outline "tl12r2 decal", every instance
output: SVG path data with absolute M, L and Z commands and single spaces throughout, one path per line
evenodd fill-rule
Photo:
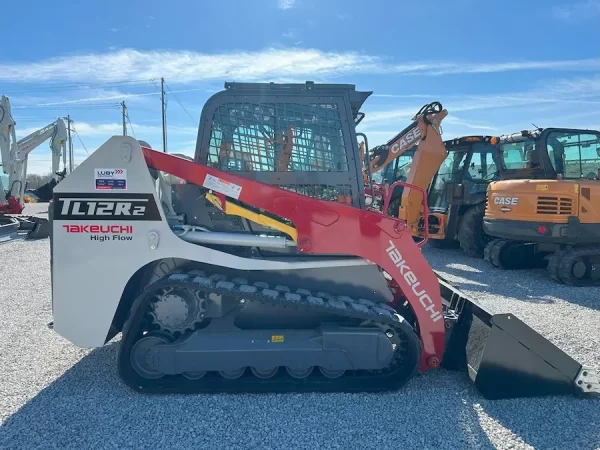
M 86 194 L 58 194 L 54 193 L 53 220 L 94 221 L 161 221 L 161 216 L 154 198 L 153 194 L 96 193 Z

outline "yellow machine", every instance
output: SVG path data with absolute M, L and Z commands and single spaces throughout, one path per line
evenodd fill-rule
M 520 269 L 546 266 L 551 277 L 556 281 L 577 286 L 600 285 L 600 131 L 590 130 L 547 128 L 513 135 L 501 143 L 503 161 L 508 172 L 516 172 L 509 178 L 522 178 L 492 182 L 488 188 L 488 199 L 484 220 L 484 231 L 495 238 L 485 248 L 484 258 L 500 269 Z

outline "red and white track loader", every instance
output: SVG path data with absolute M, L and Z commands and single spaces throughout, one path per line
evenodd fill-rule
M 354 123 L 369 92 L 357 92 L 352 85 L 226 83 L 226 89 L 210 98 L 202 111 L 196 154 L 193 161 L 153 150 L 128 137 L 112 137 L 55 187 L 52 211 L 51 257 L 53 329 L 78 347 L 101 347 L 121 331 L 117 363 L 120 376 L 129 387 L 145 393 L 196 392 L 378 391 L 400 388 L 417 374 L 442 367 L 467 373 L 486 399 L 559 394 L 594 394 L 600 391 L 596 372 L 578 363 L 511 314 L 492 315 L 433 271 L 403 221 L 366 209 L 361 165 Z M 170 179 L 172 204 L 166 206 L 157 185 Z M 425 139 L 440 139 L 429 124 Z

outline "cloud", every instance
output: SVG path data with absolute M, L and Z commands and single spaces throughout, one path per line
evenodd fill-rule
M 552 13 L 555 18 L 560 20 L 581 19 L 588 19 L 593 18 L 596 16 L 600 16 L 600 0 L 589 0 L 580 2 L 572 4 L 566 4 L 552 7 Z
M 197 82 L 216 80 L 231 80 L 260 81 L 289 77 L 318 79 L 340 76 L 347 74 L 386 74 L 435 76 L 470 73 L 489 73 L 523 71 L 527 70 L 558 71 L 574 70 L 579 71 L 600 70 L 600 59 L 525 61 L 512 61 L 495 63 L 479 62 L 409 62 L 402 64 L 393 64 L 386 58 L 353 52 L 327 52 L 315 49 L 289 48 L 272 48 L 254 52 L 235 52 L 211 54 L 180 50 L 141 51 L 133 49 L 121 49 L 109 52 L 62 56 L 36 62 L 20 63 L 0 63 L 0 82 L 30 83 L 56 81 L 64 83 L 71 82 L 112 82 L 135 79 L 156 79 L 164 77 L 173 83 Z
M 383 94 L 375 94 L 373 96 L 395 98 L 407 98 L 410 106 L 404 105 L 400 108 L 384 109 L 367 112 L 366 116 L 362 123 L 368 126 L 376 124 L 410 120 L 423 104 L 439 99 L 450 114 L 444 122 L 466 126 L 470 128 L 489 129 L 486 124 L 477 124 L 473 122 L 459 124 L 456 118 L 451 118 L 454 114 L 478 111 L 490 111 L 500 109 L 531 107 L 542 105 L 583 105 L 587 106 L 600 105 L 600 76 L 590 78 L 578 78 L 571 80 L 556 80 L 553 84 L 548 84 L 528 91 L 483 95 L 445 95 L 421 94 L 409 95 Z
M 117 122 L 111 123 L 93 123 L 74 121 L 73 127 L 81 137 L 90 137 L 101 136 L 104 138 L 115 135 L 122 135 L 122 124 Z M 129 133 L 131 133 L 131 127 L 138 136 L 153 134 L 157 135 L 162 133 L 162 127 L 157 125 L 148 125 L 136 123 L 132 123 L 130 129 L 128 123 Z M 168 132 L 180 135 L 197 135 L 198 129 L 195 127 L 168 125 Z M 36 131 L 45 126 L 45 125 L 30 127 L 16 129 L 18 139 L 26 136 Z
M 297 34 L 297 30 L 295 29 L 289 29 L 288 31 L 282 34 L 282 37 L 290 39 L 294 39 L 295 38 Z
M 296 0 L 278 0 L 278 8 L 284 10 L 290 9 L 294 7 L 296 2 Z

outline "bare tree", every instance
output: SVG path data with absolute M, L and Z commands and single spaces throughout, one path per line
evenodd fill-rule
M 41 175 L 39 174 L 35 174 L 31 173 L 27 174 L 26 181 L 26 185 L 27 189 L 36 189 L 49 182 L 52 178 L 52 173 L 49 173 Z

